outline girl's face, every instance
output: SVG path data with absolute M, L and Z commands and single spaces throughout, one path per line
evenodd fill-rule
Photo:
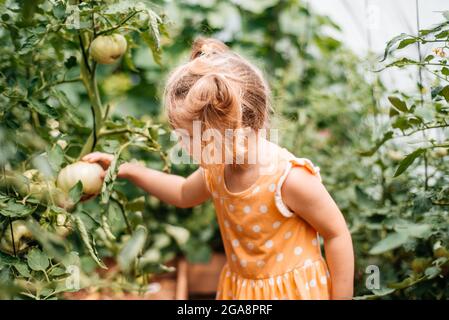
M 225 146 L 225 139 L 223 134 L 217 129 L 211 129 L 203 130 L 192 125 L 181 128 L 174 129 L 178 137 L 178 142 L 181 148 L 202 167 L 206 167 L 209 165 L 215 165 L 224 163 L 226 156 L 225 156 L 227 148 Z

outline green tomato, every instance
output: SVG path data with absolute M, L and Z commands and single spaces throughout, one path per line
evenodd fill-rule
M 0 242 L 0 250 L 11 255 L 15 254 L 14 253 L 14 247 L 16 254 L 24 252 L 29 246 L 29 242 L 33 240 L 32 234 L 28 228 L 23 220 L 16 220 L 12 222 L 12 234 L 11 231 L 11 225 L 8 225 Z M 14 241 L 12 240 L 14 235 Z
M 72 231 L 72 227 L 67 215 L 63 214 L 58 214 L 56 217 L 54 228 L 57 234 L 61 236 L 61 237 L 65 237 Z
M 99 164 L 95 163 L 91 163 L 80 161 L 69 165 L 62 169 L 59 174 L 57 180 L 57 187 L 67 193 L 69 192 L 71 188 L 81 181 L 83 185 L 83 193 L 87 198 L 91 196 L 96 195 L 101 192 L 103 181 L 102 176 L 104 172 L 103 168 Z
M 397 162 L 401 161 L 404 157 L 404 156 L 400 151 L 396 150 L 389 150 L 387 153 L 388 157 L 392 160 L 396 162 Z
M 46 180 L 44 176 L 36 169 L 32 169 L 24 172 L 23 175 L 28 179 L 28 183 L 20 186 L 21 194 L 24 196 L 29 196 L 42 202 L 47 204 L 53 201 L 55 205 L 69 211 L 73 208 L 73 203 L 66 192 L 56 187 L 55 182 L 51 180 Z
M 127 41 L 122 35 L 118 34 L 111 34 L 113 35 L 100 36 L 96 37 L 92 42 L 90 46 L 90 54 L 93 60 L 101 64 L 111 64 L 117 61 L 125 52 L 127 48 Z
M 448 152 L 446 148 L 438 147 L 439 148 L 435 148 L 434 151 L 436 156 L 441 158 L 447 156 L 448 154 Z
M 24 176 L 29 180 L 35 182 L 43 182 L 45 181 L 45 177 L 36 169 L 31 169 L 24 172 L 23 175 Z

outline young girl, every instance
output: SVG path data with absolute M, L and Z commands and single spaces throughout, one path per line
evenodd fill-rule
M 216 299 L 351 299 L 353 292 L 354 261 L 351 237 L 341 212 L 321 182 L 319 168 L 308 159 L 296 157 L 286 150 L 258 135 L 256 140 L 244 139 L 245 145 L 237 143 L 235 136 L 231 139 L 235 144 L 231 146 L 214 142 L 211 156 L 193 154 L 192 150 L 199 144 L 204 147 L 204 139 L 196 140 L 194 124 L 200 122 L 202 135 L 210 128 L 226 136 L 225 131 L 245 128 L 258 133 L 267 127 L 269 110 L 269 89 L 259 70 L 218 40 L 200 38 L 194 42 L 190 61 L 174 70 L 170 76 L 166 87 L 165 100 L 169 121 L 174 129 L 182 130 L 189 139 L 182 144 L 200 164 L 200 168 L 187 178 L 164 173 L 132 163 L 121 164 L 118 176 L 129 180 L 152 195 L 169 204 L 184 208 L 199 205 L 212 197 L 214 203 L 228 261 L 220 275 Z M 112 159 L 112 155 L 95 152 L 84 157 L 84 161 L 97 162 L 107 169 Z M 321 255 L 320 238 L 323 238 L 327 264 Z M 258 154 L 256 161 L 249 161 L 251 152 L 257 150 Z

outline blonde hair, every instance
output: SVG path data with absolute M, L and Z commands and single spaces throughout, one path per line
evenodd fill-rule
M 215 39 L 202 37 L 195 40 L 193 44 L 189 62 L 177 67 L 169 76 L 165 90 L 164 99 L 170 125 L 175 129 L 182 128 L 196 120 L 200 120 L 203 129 L 216 129 L 220 130 L 250 128 L 256 132 L 267 127 L 271 109 L 270 100 L 270 89 L 260 70 L 248 61 L 233 51 L 221 41 Z

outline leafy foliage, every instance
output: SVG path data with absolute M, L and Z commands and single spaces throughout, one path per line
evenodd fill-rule
M 434 79 L 429 88 L 418 82 L 416 92 L 406 93 L 387 89 L 378 78 L 367 80 L 366 74 L 375 68 L 359 58 L 334 36 L 340 28 L 327 17 L 316 14 L 304 3 L 297 1 L 261 0 L 155 1 L 37 1 L 1 0 L 0 54 L 0 237 L 4 235 L 11 220 L 26 220 L 34 240 L 29 243 L 29 250 L 16 256 L 0 253 L 0 297 L 51 299 L 64 296 L 70 266 L 79 267 L 82 273 L 82 287 L 100 285 L 96 272 L 99 266 L 108 267 L 111 259 L 118 262 L 119 272 L 111 275 L 108 285 L 128 290 L 141 290 L 146 275 L 173 270 L 163 265 L 181 252 L 191 261 L 208 261 L 212 251 L 222 248 L 211 203 L 191 209 L 171 208 L 116 177 L 116 170 L 122 161 L 138 161 L 147 166 L 187 176 L 196 168 L 192 165 L 169 166 L 167 152 L 171 146 L 161 106 L 163 79 L 172 68 L 187 57 L 192 40 L 199 35 L 214 36 L 224 41 L 235 50 L 252 59 L 263 70 L 272 88 L 274 112 L 271 127 L 281 129 L 281 143 L 299 156 L 308 157 L 320 166 L 324 183 L 345 215 L 353 237 L 356 254 L 356 293 L 361 299 L 390 298 L 448 298 L 448 210 L 447 121 L 449 94 L 447 56 L 448 29 L 447 12 L 443 22 L 416 35 L 401 34 L 387 44 L 381 68 L 418 67 Z M 81 197 L 82 184 L 75 186 L 68 195 L 60 195 L 54 184 L 57 171 L 92 150 L 107 152 L 115 155 L 100 197 L 86 201 Z M 96 36 L 119 33 L 125 36 L 129 47 L 120 61 L 112 65 L 98 65 L 89 58 L 89 45 Z M 418 61 L 400 55 L 401 49 L 418 44 L 436 46 L 431 54 Z M 369 290 L 365 287 L 366 269 L 370 265 L 380 266 L 381 288 Z M 29 169 L 38 169 L 41 175 L 29 177 Z

